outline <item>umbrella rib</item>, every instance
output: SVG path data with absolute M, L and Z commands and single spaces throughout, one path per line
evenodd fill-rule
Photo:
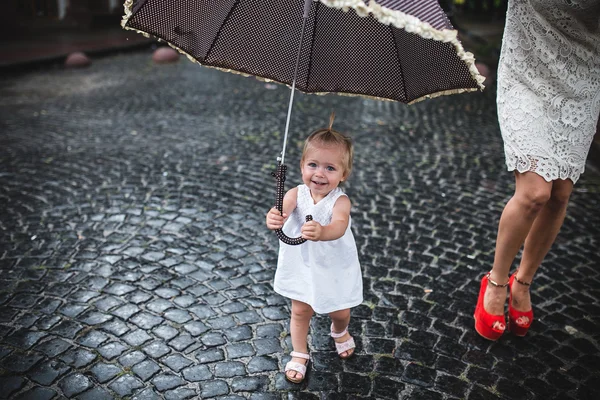
M 283 164 L 285 160 L 285 152 L 287 143 L 289 127 L 296 83 L 297 79 L 297 75 L 302 49 L 305 30 L 307 20 L 312 2 L 312 0 L 305 0 L 302 24 L 300 35 L 299 45 L 296 59 L 289 103 L 284 134 L 283 146 L 280 159 L 280 163 Z
M 234 4 L 229 11 L 227 15 L 222 24 L 220 24 L 219 29 L 209 47 L 205 57 L 204 58 L 204 62 L 209 62 L 207 61 L 212 50 L 215 46 L 216 43 L 219 38 L 223 28 L 226 24 L 230 18 L 230 17 L 234 11 L 240 3 L 240 0 L 236 0 Z
M 311 45 L 309 53 L 309 57 L 307 70 L 306 91 L 308 92 L 310 77 L 310 75 L 312 67 L 313 56 L 312 58 L 315 40 L 315 34 L 317 27 L 317 15 L 319 10 L 321 6 L 321 2 L 317 2 L 315 6 L 315 10 L 313 22 L 313 32 L 311 38 Z
M 132 14 L 134 14 L 136 13 L 143 7 L 147 4 L 147 0 L 143 0 L 145 1 L 139 1 L 134 4 L 132 10 Z
M 390 25 L 389 27 L 390 33 L 392 37 L 394 43 L 394 47 L 396 51 L 396 55 L 398 60 L 398 64 L 402 81 L 402 85 L 404 89 L 404 93 L 406 101 L 408 101 L 408 92 L 406 84 L 404 72 L 402 68 L 402 61 L 400 57 L 398 46 L 393 30 L 394 28 Z

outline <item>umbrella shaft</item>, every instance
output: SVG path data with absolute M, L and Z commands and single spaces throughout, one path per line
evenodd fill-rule
M 298 51 L 294 72 L 291 91 L 285 128 L 284 134 L 284 138 L 283 147 L 281 155 L 281 163 L 283 164 L 285 161 L 285 153 L 286 147 L 292 108 L 293 102 L 296 83 L 297 75 L 301 54 L 306 23 L 310 10 L 311 5 L 313 0 L 305 0 L 303 20 Z

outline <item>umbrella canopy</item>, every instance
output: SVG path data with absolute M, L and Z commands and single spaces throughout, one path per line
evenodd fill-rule
M 159 38 L 200 64 L 291 85 L 305 93 L 325 93 L 332 92 L 394 100 L 409 103 L 433 96 L 483 89 L 483 78 L 476 70 L 473 55 L 464 50 L 446 15 L 435 0 L 322 0 L 309 2 L 305 10 L 305 0 L 126 0 L 123 27 Z

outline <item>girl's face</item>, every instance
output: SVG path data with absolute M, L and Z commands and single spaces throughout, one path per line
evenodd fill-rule
M 309 187 L 314 201 L 318 201 L 325 197 L 329 192 L 338 187 L 339 183 L 346 178 L 344 163 L 345 150 L 341 145 L 325 146 L 317 143 L 310 146 L 305 153 L 301 168 L 303 183 Z

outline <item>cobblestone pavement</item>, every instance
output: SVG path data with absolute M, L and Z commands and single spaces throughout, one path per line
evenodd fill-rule
M 101 58 L 88 70 L 40 70 L 0 78 L 0 396 L 17 399 L 186 399 L 191 398 L 250 399 L 455 399 L 589 399 L 598 388 L 600 357 L 600 254 L 600 174 L 589 169 L 576 187 L 563 231 L 533 284 L 536 322 L 525 339 L 506 335 L 495 344 L 481 339 L 474 333 L 472 317 L 480 278 L 491 266 L 497 222 L 504 204 L 512 192 L 512 175 L 504 170 L 501 142 L 496 120 L 493 90 L 430 100 L 413 106 L 338 96 L 298 96 L 292 120 L 288 186 L 299 183 L 299 145 L 310 130 L 326 125 L 331 109 L 337 112 L 335 127 L 352 135 L 356 143 L 355 172 L 345 189 L 353 202 L 353 225 L 364 273 L 365 303 L 353 310 L 351 328 L 358 345 L 356 357 L 344 362 L 337 357 L 324 315 L 313 320 L 309 345 L 314 360 L 306 382 L 296 386 L 285 381 L 281 366 L 289 359 L 288 304 L 271 290 L 278 244 L 275 235 L 264 227 L 264 214 L 273 202 L 275 186 L 270 174 L 280 148 L 289 91 L 284 87 L 200 67 L 188 62 L 156 67 L 145 52 Z

